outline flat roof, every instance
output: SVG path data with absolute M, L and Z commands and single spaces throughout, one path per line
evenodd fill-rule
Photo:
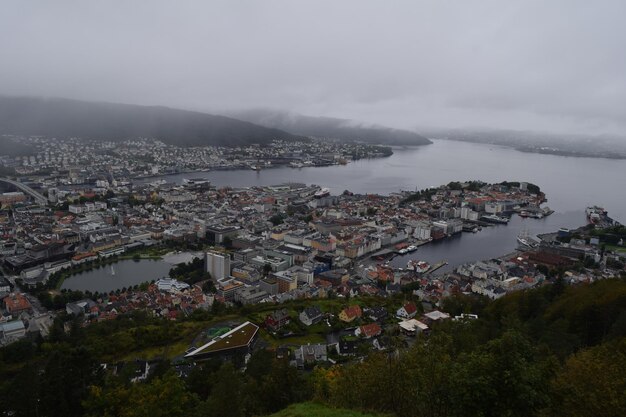
M 185 357 L 192 357 L 201 354 L 212 353 L 226 350 L 239 348 L 248 345 L 252 340 L 259 330 L 258 326 L 248 321 L 247 321 L 224 334 L 215 338 L 209 342 L 185 355 Z
M 404 329 L 408 331 L 415 331 L 419 328 L 420 330 L 424 331 L 428 329 L 427 325 L 415 319 L 409 319 L 411 320 L 406 320 L 399 323 L 399 326 Z
M 450 317 L 450 315 L 437 310 L 434 310 L 430 312 L 423 315 L 434 321 L 451 318 Z

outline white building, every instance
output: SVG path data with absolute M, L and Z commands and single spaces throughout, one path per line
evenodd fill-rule
M 210 273 L 214 281 L 218 281 L 222 280 L 230 276 L 230 258 L 228 254 L 224 253 L 212 252 L 213 251 L 205 253 L 205 271 Z
M 414 234 L 413 232 L 413 237 L 414 237 L 420 240 L 429 240 L 431 236 L 431 224 L 427 222 L 419 222 L 415 227 Z
M 174 279 L 168 278 L 162 278 L 156 281 L 157 288 L 161 291 L 171 292 L 172 291 L 181 291 L 190 287 L 189 284 Z

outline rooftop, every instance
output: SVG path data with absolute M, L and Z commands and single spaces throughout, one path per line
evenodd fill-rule
M 259 327 L 250 322 L 245 322 L 221 336 L 215 338 L 206 344 L 187 354 L 186 357 L 192 357 L 201 354 L 213 353 L 215 352 L 247 346 L 258 332 Z

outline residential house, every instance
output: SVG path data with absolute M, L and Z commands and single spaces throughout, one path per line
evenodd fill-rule
M 379 324 L 375 323 L 365 325 L 358 327 L 355 331 L 355 336 L 361 336 L 367 339 L 378 336 L 382 333 L 382 329 Z
M 423 319 L 427 324 L 431 324 L 439 321 L 446 320 L 450 318 L 450 315 L 446 313 L 442 312 L 438 310 L 434 310 L 430 312 L 425 314 L 424 313 Z
M 327 346 L 323 344 L 316 344 L 312 345 L 308 345 L 303 345 L 299 348 L 295 350 L 294 355 L 296 364 L 299 369 L 304 369 L 308 365 L 312 365 L 318 362 L 327 362 Z
M 399 325 L 401 332 L 409 336 L 414 336 L 419 333 L 429 330 L 429 326 L 415 319 L 410 319 L 402 321 L 397 325 Z
M 277 331 L 285 325 L 289 323 L 290 317 L 286 309 L 279 309 L 271 313 L 266 317 L 265 322 L 266 328 L 272 331 Z
M 349 323 L 362 316 L 362 310 L 360 306 L 358 305 L 355 305 L 348 307 L 341 311 L 338 317 L 341 321 Z
M 388 315 L 387 309 L 381 306 L 377 306 L 375 307 L 369 308 L 365 310 L 365 313 L 369 319 L 378 322 L 382 321 L 386 319 Z
M 69 315 L 73 315 L 77 316 L 83 314 L 87 316 L 91 314 L 93 307 L 97 307 L 97 303 L 90 299 L 85 299 L 74 302 L 66 303 L 66 311 Z
M 414 302 L 406 302 L 402 307 L 397 310 L 396 315 L 397 317 L 407 319 L 414 318 L 417 313 L 417 308 Z
M 321 321 L 323 317 L 321 310 L 316 306 L 311 306 L 313 307 L 308 307 L 300 313 L 299 318 L 301 322 L 307 326 L 310 326 L 317 323 Z

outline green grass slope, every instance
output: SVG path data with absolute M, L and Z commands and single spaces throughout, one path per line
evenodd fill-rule
M 281 411 L 270 416 L 271 417 L 385 417 L 381 414 L 364 413 L 356 411 L 344 409 L 332 408 L 321 404 L 310 402 L 294 404 Z

